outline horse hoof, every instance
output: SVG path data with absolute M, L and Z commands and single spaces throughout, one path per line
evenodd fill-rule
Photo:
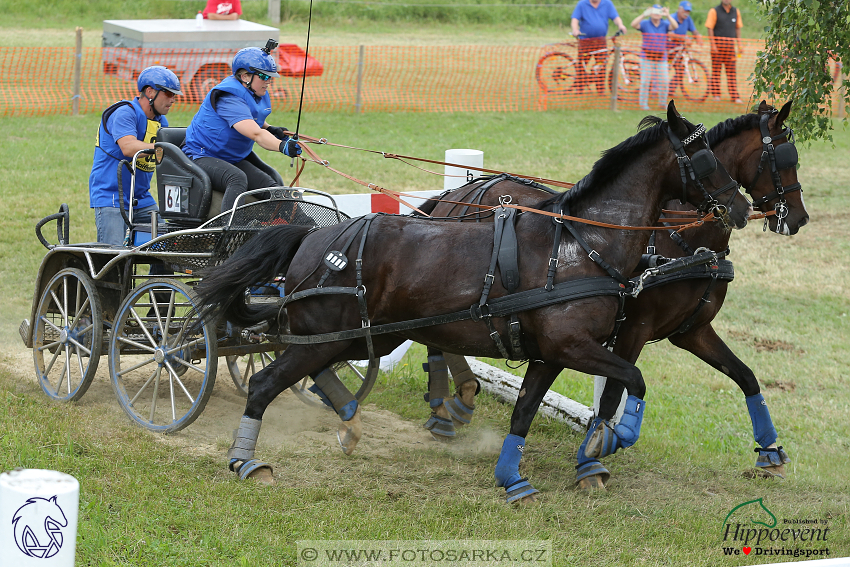
M 602 491 L 606 490 L 602 475 L 592 475 L 581 479 L 577 483 L 577 487 L 581 490 L 588 492 L 598 491 Z
M 341 448 L 345 455 L 350 456 L 353 452 L 362 435 L 362 424 L 360 410 L 359 406 L 353 417 L 348 421 L 342 422 L 339 427 L 337 434 L 337 438 Z
M 441 442 L 447 442 L 453 440 L 456 434 L 454 425 L 451 419 L 441 417 L 435 412 L 433 412 L 429 419 L 423 426 L 423 427 L 429 431 L 434 439 Z
M 252 479 L 262 484 L 269 485 L 274 484 L 273 471 L 271 465 L 254 459 L 246 461 L 234 460 L 230 463 L 229 467 L 231 471 L 236 473 L 240 480 Z
M 536 493 L 525 496 L 518 500 L 513 503 L 518 504 L 516 505 L 524 506 L 536 504 L 539 500 L 539 493 Z

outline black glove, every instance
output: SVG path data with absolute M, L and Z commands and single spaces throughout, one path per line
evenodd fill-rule
M 268 126 L 266 130 L 277 138 L 284 141 L 289 137 L 285 134 L 286 128 L 284 127 L 272 126 Z
M 279 147 L 279 151 L 285 155 L 292 158 L 296 157 L 302 153 L 302 149 L 298 143 L 294 140 L 288 137 L 287 139 L 281 142 Z

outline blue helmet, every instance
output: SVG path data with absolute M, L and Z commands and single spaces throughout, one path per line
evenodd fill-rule
M 232 72 L 234 76 L 241 68 L 253 73 L 259 72 L 274 77 L 279 77 L 277 70 L 277 66 L 273 56 L 261 48 L 255 47 L 242 48 L 237 54 L 232 61 Z
M 151 66 L 143 70 L 140 74 L 137 81 L 138 91 L 142 93 L 147 86 L 151 87 L 158 91 L 164 90 L 172 93 L 176 95 L 182 95 L 179 80 L 175 73 L 163 66 Z

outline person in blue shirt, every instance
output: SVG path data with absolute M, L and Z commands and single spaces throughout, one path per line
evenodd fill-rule
M 123 245 L 127 228 L 121 212 L 117 178 L 117 165 L 123 159 L 130 160 L 140 150 L 153 149 L 159 128 L 169 126 L 165 116 L 172 106 L 175 96 L 181 95 L 179 80 L 173 72 L 162 66 L 151 66 L 140 72 L 137 82 L 139 96 L 130 101 L 125 100 L 115 103 L 103 112 L 97 135 L 93 163 L 89 181 L 90 197 L 90 207 L 94 209 L 98 242 L 115 245 Z M 151 156 L 140 156 L 136 163 L 135 191 L 133 196 L 132 219 L 133 223 L 149 223 L 151 211 L 159 210 L 149 191 L 156 160 Z M 126 168 L 122 176 L 122 182 L 124 199 L 123 208 L 130 212 L 130 185 L 132 176 Z
M 627 31 L 611 0 L 580 0 L 573 12 L 571 18 L 571 25 L 572 35 L 578 38 L 578 60 L 576 76 L 577 84 L 576 91 L 580 94 L 589 80 L 593 81 L 598 93 L 603 93 L 606 80 L 605 70 L 607 65 L 608 49 L 606 36 L 610 19 L 624 35 Z M 590 74 L 590 80 L 585 69 L 591 58 L 595 58 L 595 65 L 600 66 L 603 72 Z
M 673 49 L 683 44 L 686 40 L 688 31 L 692 34 L 698 46 L 701 45 L 701 37 L 696 28 L 695 24 L 690 15 L 692 8 L 690 0 L 682 0 L 680 3 L 674 18 L 678 24 L 677 28 L 668 34 L 668 49 Z M 674 75 L 671 79 L 669 90 L 669 98 L 674 99 L 674 95 L 676 91 L 682 83 L 685 72 L 683 60 L 681 58 L 673 61 Z
M 232 75 L 221 82 L 208 93 L 187 129 L 183 152 L 209 175 L 213 190 L 223 193 L 222 212 L 230 210 L 238 196 L 248 190 L 276 186 L 275 180 L 247 159 L 255 143 L 268 151 L 278 151 L 293 158 L 302 153 L 299 144 L 284 133 L 286 128 L 271 126 L 265 121 L 272 111 L 268 90 L 272 77 L 279 77 L 276 62 L 269 52 L 276 47 L 276 42 L 270 41 L 265 48 L 250 47 L 238 51 L 232 62 Z
M 632 27 L 641 31 L 643 35 L 641 54 L 641 80 L 639 92 L 639 104 L 642 110 L 650 110 L 648 104 L 648 98 L 650 86 L 654 81 L 657 86 L 659 95 L 658 104 L 661 109 L 667 109 L 666 99 L 668 91 L 667 52 L 667 32 L 677 29 L 678 24 L 670 14 L 668 8 L 655 4 L 636 17 L 631 23 Z

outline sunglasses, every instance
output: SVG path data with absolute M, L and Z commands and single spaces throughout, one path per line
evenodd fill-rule
M 260 72 L 257 72 L 255 73 L 257 77 L 264 81 L 267 81 L 271 79 L 272 78 L 271 76 Z

